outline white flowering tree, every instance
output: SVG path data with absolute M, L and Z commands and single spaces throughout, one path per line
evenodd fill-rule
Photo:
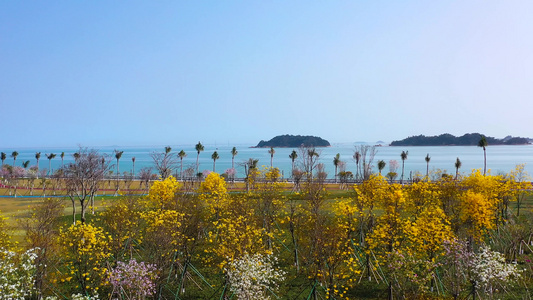
M 279 281 L 283 280 L 285 273 L 281 270 L 276 269 L 274 265 L 277 261 L 276 257 L 271 255 L 253 254 L 255 255 L 244 254 L 241 258 L 230 261 L 225 269 L 228 280 L 230 286 L 230 290 L 238 300 L 265 299 L 270 299 L 268 294 L 270 290 L 275 290 Z
M 520 272 L 517 268 L 517 264 L 510 264 L 505 262 L 505 258 L 501 253 L 490 250 L 488 246 L 483 246 L 478 254 L 474 256 L 471 262 L 471 270 L 472 277 L 471 279 L 474 285 L 474 293 L 477 291 L 483 292 L 491 298 L 494 292 L 502 291 L 506 290 L 506 286 L 511 282 L 520 276 Z
M 36 250 L 38 249 L 31 249 L 21 254 L 1 248 L 0 251 L 0 300 L 9 299 L 25 299 L 34 293 L 33 278 L 36 268 L 34 262 L 37 257 Z

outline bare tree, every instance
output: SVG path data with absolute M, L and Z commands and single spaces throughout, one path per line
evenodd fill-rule
M 373 161 L 375 156 L 377 152 L 376 146 L 365 145 L 355 146 L 355 153 L 359 153 L 359 162 L 362 170 L 360 175 L 363 181 L 369 179 L 373 172 L 372 170 L 373 166 Z
M 162 179 L 165 179 L 171 175 L 173 168 L 177 165 L 177 161 L 173 153 L 170 152 L 171 148 L 169 147 L 165 147 L 165 152 L 161 153 L 157 152 L 152 152 L 151 156 L 154 162 L 154 164 L 158 172 Z
M 140 186 L 141 190 L 144 183 L 144 188 L 145 192 L 148 192 L 149 187 L 149 183 L 152 178 L 152 168 L 148 167 L 144 167 L 146 168 L 142 168 L 139 172 Z
M 317 149 L 313 147 L 299 146 L 299 153 L 298 157 L 300 158 L 299 166 L 300 164 L 300 169 L 304 172 L 307 182 L 313 182 L 313 173 L 317 167 L 318 161 L 320 154 L 320 152 L 316 150 Z
M 103 161 L 104 156 L 99 154 L 97 150 L 84 148 L 80 148 L 77 159 L 73 162 L 68 164 L 63 167 L 63 173 L 65 177 L 67 193 L 72 202 L 73 210 L 73 222 L 76 223 L 76 200 L 79 201 L 81 208 L 81 221 L 85 223 L 85 215 L 86 209 L 90 200 L 93 200 L 98 188 L 99 182 L 104 179 L 104 176 L 110 167 L 109 160 L 105 158 Z

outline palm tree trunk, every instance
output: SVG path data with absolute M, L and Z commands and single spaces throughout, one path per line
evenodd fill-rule
M 484 147 L 483 151 L 484 149 L 484 171 L 483 175 L 485 176 L 486 172 L 486 150 Z
M 199 174 L 198 173 L 199 165 L 199 151 L 198 153 L 196 163 L 196 174 L 195 175 Z
M 404 160 L 402 160 L 402 173 L 400 183 L 403 183 L 404 173 Z
M 183 179 L 183 159 L 181 159 L 180 172 L 180 177 L 182 181 Z
M 116 185 L 115 196 L 118 196 L 119 186 L 119 161 L 117 158 L 117 172 Z

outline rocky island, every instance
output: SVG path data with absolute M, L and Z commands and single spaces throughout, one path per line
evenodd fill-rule
M 281 135 L 273 138 L 268 141 L 261 140 L 254 148 L 267 148 L 271 147 L 276 148 L 294 148 L 302 146 L 311 147 L 327 147 L 331 146 L 329 142 L 319 137 L 312 136 L 290 135 Z
M 482 135 L 478 133 L 469 133 L 459 137 L 454 136 L 448 133 L 435 136 L 425 136 L 423 135 L 413 136 L 397 141 L 393 141 L 389 146 L 453 146 L 451 145 L 460 146 L 477 146 Z M 486 138 L 488 145 L 524 145 L 529 144 L 529 139 L 527 138 L 508 136 L 502 139 L 486 136 Z

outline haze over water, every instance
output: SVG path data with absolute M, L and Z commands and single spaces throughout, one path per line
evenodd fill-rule
M 431 158 L 429 165 L 430 172 L 437 169 L 446 170 L 448 174 L 455 174 L 455 161 L 458 156 L 463 166 L 459 169 L 459 173 L 470 173 L 472 169 L 483 169 L 483 149 L 476 146 L 427 146 L 397 147 L 383 146 L 377 148 L 377 153 L 373 161 L 373 170 L 378 173 L 377 164 L 378 160 L 383 160 L 388 164 L 382 172 L 389 173 L 389 160 L 397 160 L 400 166 L 396 173 L 401 174 L 401 160 L 400 155 L 402 151 L 408 151 L 408 157 L 405 163 L 405 177 L 409 177 L 410 172 L 419 172 L 425 176 L 426 170 L 425 158 L 428 153 Z M 199 162 L 199 171 L 213 170 L 213 162 L 211 156 L 216 150 L 221 158 L 216 161 L 216 173 L 222 173 L 231 167 L 232 156 L 230 152 L 233 146 L 237 148 L 238 153 L 235 159 L 235 168 L 237 172 L 237 177 L 244 177 L 244 168 L 241 164 L 251 158 L 260 160 L 258 166 L 270 166 L 270 159 L 269 148 L 250 148 L 250 145 L 210 145 L 206 144 L 204 151 L 200 153 Z M 487 148 L 487 168 L 492 174 L 507 173 L 514 169 L 517 164 L 526 164 L 525 169 L 529 174 L 533 174 L 533 145 L 505 146 L 489 146 Z M 103 154 L 107 154 L 112 161 L 112 170 L 116 173 L 116 161 L 113 151 L 116 149 L 124 152 L 119 162 L 120 173 L 132 171 L 132 157 L 135 157 L 135 172 L 138 173 L 144 167 L 155 167 L 150 154 L 154 152 L 164 152 L 164 146 L 154 147 L 125 147 L 118 146 L 93 148 Z M 60 152 L 65 152 L 65 163 L 73 161 L 72 154 L 77 151 L 78 147 L 68 148 L 36 148 L 0 149 L 9 156 L 4 163 L 12 165 L 13 160 L 10 156 L 13 150 L 20 152 L 15 163 L 19 166 L 25 161 L 30 160 L 30 166 L 36 165 L 35 152 L 41 152 L 39 167 L 48 169 L 49 162 L 44 153 L 54 153 L 58 156 L 51 161 L 51 166 L 54 171 L 61 166 Z M 351 143 L 338 143 L 326 148 L 316 148 L 320 154 L 318 162 L 324 164 L 329 178 L 333 178 L 335 170 L 333 163 L 334 156 L 339 153 L 342 161 L 346 162 L 346 171 L 351 171 L 355 176 L 356 166 L 353 156 L 357 144 Z M 279 167 L 285 177 L 289 177 L 291 170 L 291 161 L 288 155 L 297 148 L 275 148 L 273 167 Z M 197 154 L 193 145 L 170 145 L 175 155 L 182 149 L 188 154 L 183 160 L 184 171 L 187 167 L 195 167 Z M 177 170 L 180 165 L 178 158 Z M 153 168 L 151 172 L 158 172 Z

